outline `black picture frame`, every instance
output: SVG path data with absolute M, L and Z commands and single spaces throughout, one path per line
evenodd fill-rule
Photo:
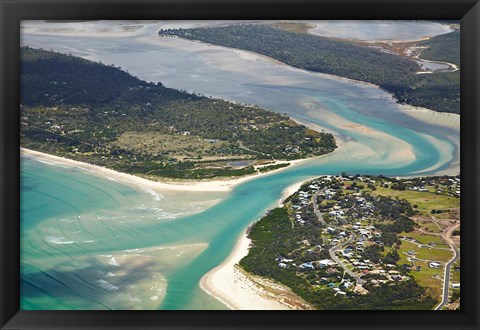
M 480 5 L 477 0 L 329 0 L 325 1 L 291 0 L 229 0 L 225 1 L 201 0 L 138 0 L 101 1 L 91 0 L 0 0 L 1 21 L 1 53 L 0 174 L 0 233 L 1 237 L 0 266 L 1 277 L 0 290 L 0 324 L 2 329 L 266 329 L 479 329 L 479 229 L 479 139 L 480 125 L 479 118 Z M 19 139 L 19 73 L 20 21 L 27 19 L 225 19 L 435 19 L 461 20 L 461 166 L 462 196 L 461 200 L 462 220 L 462 311 L 441 312 L 429 311 L 307 311 L 291 312 L 269 311 L 52 311 L 19 311 L 19 266 L 19 168 L 20 162 Z

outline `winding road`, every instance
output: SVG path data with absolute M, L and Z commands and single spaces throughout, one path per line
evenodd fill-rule
M 362 279 L 346 266 L 335 254 L 338 250 L 349 244 L 356 239 L 356 235 L 352 233 L 348 233 L 350 234 L 349 238 L 345 241 L 336 245 L 329 249 L 329 254 L 332 260 L 334 261 L 344 269 L 344 271 L 356 280 L 358 284 L 362 284 L 366 281 Z M 317 217 L 319 222 L 321 222 L 323 226 L 326 226 L 326 222 L 323 219 L 323 214 L 318 210 L 317 196 L 326 189 L 323 189 L 318 191 L 312 196 L 312 200 L 314 212 Z
M 357 237 L 352 233 L 351 232 L 349 237 L 346 241 L 339 244 L 329 249 L 329 253 L 332 260 L 333 260 L 343 268 L 347 274 L 348 274 L 356 280 L 357 284 L 361 285 L 362 284 L 366 281 L 362 279 L 351 270 L 344 265 L 343 263 L 335 254 L 338 250 L 351 243 Z
M 318 206 L 317 199 L 318 195 L 324 191 L 326 189 L 323 189 L 318 191 L 313 195 L 312 200 L 314 212 L 317 217 L 319 222 L 324 226 L 326 226 L 326 223 L 323 219 L 323 214 L 319 211 Z
M 447 241 L 452 249 L 454 253 L 454 257 L 446 264 L 445 268 L 444 279 L 443 296 L 442 300 L 439 305 L 434 310 L 441 310 L 448 303 L 449 295 L 450 281 L 451 267 L 460 257 L 460 252 L 459 250 L 451 238 L 453 231 L 458 228 L 461 224 L 457 224 L 457 225 L 450 227 L 445 235 Z

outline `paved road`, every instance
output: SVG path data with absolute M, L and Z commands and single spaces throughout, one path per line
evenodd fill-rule
M 318 191 L 313 195 L 312 200 L 314 212 L 318 219 L 320 223 L 324 226 L 326 226 L 326 224 L 324 220 L 323 219 L 323 214 L 319 211 L 318 207 L 317 198 L 318 195 L 326 189 L 323 189 Z
M 451 239 L 451 235 L 454 229 L 460 226 L 456 225 L 448 229 L 446 236 L 447 240 L 449 240 L 451 244 L 450 245 L 454 253 L 454 257 L 449 261 L 445 267 L 443 295 L 442 301 L 440 303 L 434 310 L 440 310 L 448 303 L 449 295 L 450 281 L 451 267 L 460 257 L 460 252 L 459 250 Z
M 350 236 L 346 241 L 336 245 L 329 249 L 329 253 L 332 260 L 334 261 L 344 269 L 344 271 L 356 280 L 358 284 L 362 284 L 366 281 L 362 279 L 344 265 L 341 261 L 335 254 L 335 252 L 349 244 L 355 239 L 355 236 L 352 232 Z M 316 201 L 319 194 L 326 189 L 323 189 L 318 191 L 313 195 L 312 200 L 314 212 L 317 217 L 319 222 L 321 222 L 323 226 L 326 226 L 326 222 L 323 219 L 323 214 L 319 211 L 318 207 L 318 203 Z
M 355 235 L 352 233 L 348 239 L 344 242 L 337 245 L 329 249 L 329 253 L 332 260 L 333 260 L 342 267 L 345 271 L 347 273 L 357 281 L 357 284 L 362 284 L 366 281 L 362 279 L 352 271 L 346 267 L 343 263 L 335 254 L 335 252 L 347 245 L 351 243 L 355 238 Z

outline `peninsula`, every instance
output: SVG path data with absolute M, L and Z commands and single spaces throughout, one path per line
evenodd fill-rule
M 288 166 L 290 161 L 326 154 L 336 149 L 336 143 L 332 134 L 312 130 L 283 115 L 254 106 L 214 99 L 166 87 L 161 84 L 142 81 L 113 66 L 108 66 L 68 55 L 25 47 L 21 51 L 22 66 L 21 79 L 21 145 L 26 148 L 96 165 L 158 181 L 166 178 L 195 180 L 243 176 L 266 172 Z
M 241 283 L 245 287 L 249 277 L 251 286 L 255 288 L 252 294 L 261 296 L 263 292 L 278 292 L 271 300 L 282 301 L 286 297 L 291 301 L 306 301 L 317 309 L 345 310 L 350 309 L 402 310 L 411 309 L 459 309 L 460 255 L 460 218 L 459 214 L 460 180 L 458 176 L 424 177 L 405 179 L 342 174 L 338 176 L 325 176 L 307 182 L 285 200 L 283 206 L 270 211 L 250 228 L 247 241 L 252 241 L 248 253 L 237 251 L 237 255 L 242 258 L 232 275 L 236 280 L 230 280 L 230 287 L 219 278 L 218 284 L 206 281 L 218 272 L 227 273 L 224 267 L 212 271 L 202 283 L 208 292 L 214 292 L 228 303 L 232 299 L 228 293 L 235 292 L 233 283 Z M 296 300 L 288 290 L 279 291 L 278 287 L 289 287 L 297 296 Z M 277 309 L 292 309 L 289 305 Z M 264 289 L 258 287 L 258 282 L 263 283 Z M 264 302 L 257 299 L 257 306 Z M 265 288 L 269 282 L 272 289 Z M 256 302 L 250 297 L 251 304 Z M 236 305 L 243 305 L 236 300 Z

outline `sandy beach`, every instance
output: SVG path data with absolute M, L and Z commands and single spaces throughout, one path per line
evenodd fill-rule
M 242 258 L 248 254 L 250 241 L 244 232 L 240 237 L 234 249 L 231 254 L 223 263 L 206 274 L 200 281 L 200 288 L 223 303 L 231 309 L 236 310 L 294 310 L 313 309 L 310 305 L 297 296 L 287 287 L 268 279 L 263 278 L 249 274 L 242 270 L 237 264 Z
M 103 167 L 73 160 L 44 153 L 24 148 L 20 148 L 22 156 L 32 157 L 53 165 L 65 165 L 79 168 L 123 183 L 136 185 L 144 188 L 148 188 L 160 191 L 176 191 L 211 192 L 225 192 L 229 191 L 235 186 L 258 177 L 268 175 L 285 169 L 310 159 L 311 158 L 289 161 L 291 165 L 287 167 L 274 170 L 264 173 L 258 173 L 234 179 L 205 181 L 187 181 L 159 182 L 150 180 L 133 175 L 116 171 Z M 287 161 L 275 161 L 272 165 L 287 163 Z

